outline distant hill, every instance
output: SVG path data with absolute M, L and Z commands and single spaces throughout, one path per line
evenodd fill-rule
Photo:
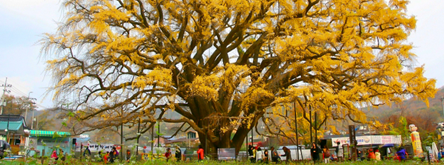
M 55 131 L 68 131 L 68 129 L 63 127 L 62 128 L 62 124 L 63 118 L 59 117 L 63 114 L 64 111 L 59 108 L 50 108 L 52 109 L 47 109 L 35 111 L 34 115 L 37 121 L 35 122 L 34 123 L 34 129 L 42 130 Z M 32 112 L 27 114 L 28 121 L 28 125 L 31 126 L 31 124 Z
M 384 123 L 394 123 L 396 124 L 399 119 L 399 116 L 403 116 L 407 118 L 407 122 L 410 124 L 414 124 L 421 130 L 434 131 L 436 123 L 444 121 L 443 109 L 441 99 L 444 95 L 444 88 L 440 88 L 436 94 L 434 98 L 429 99 L 429 107 L 427 107 L 426 103 L 421 100 L 415 98 L 411 98 L 406 100 L 399 104 L 393 104 L 390 106 L 385 105 L 377 108 L 366 108 L 362 110 L 367 114 L 368 117 L 373 117 Z

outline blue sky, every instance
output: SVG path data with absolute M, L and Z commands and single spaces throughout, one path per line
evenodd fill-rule
M 53 33 L 56 29 L 56 22 L 62 18 L 63 12 L 60 8 L 60 0 L 0 0 L 0 83 L 4 83 L 6 77 L 8 77 L 8 84 L 12 84 L 11 94 L 18 96 L 27 96 L 32 90 L 31 97 L 38 98 L 36 102 L 40 109 L 53 107 L 58 105 L 54 105 L 51 94 L 44 98 L 45 93 L 51 85 L 51 75 L 45 73 L 45 59 L 40 58 L 40 45 L 37 44 L 38 40 L 42 38 L 42 33 Z M 443 68 L 444 70 L 444 1 L 440 0 L 412 0 L 408 7 L 408 15 L 415 15 L 418 21 L 416 30 L 414 30 L 408 40 L 413 43 L 415 47 L 413 51 L 418 56 L 416 66 L 425 65 L 425 76 L 429 78 L 433 78 L 437 80 L 436 87 L 442 87 L 444 84 Z

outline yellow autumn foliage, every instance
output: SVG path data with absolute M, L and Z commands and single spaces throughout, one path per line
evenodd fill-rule
M 201 0 L 149 0 L 145 1 L 131 0 L 64 0 L 63 5 L 66 12 L 56 32 L 46 34 L 41 41 L 42 51 L 48 58 L 48 70 L 54 78 L 55 99 L 63 99 L 72 96 L 76 97 L 72 102 L 82 114 L 76 115 L 79 120 L 86 122 L 101 118 L 109 123 L 98 126 L 89 125 L 93 130 L 124 123 L 134 124 L 143 121 L 145 131 L 157 120 L 175 123 L 185 123 L 199 133 L 201 138 L 208 137 L 210 147 L 240 147 L 247 133 L 261 118 L 271 129 L 284 129 L 273 133 L 288 137 L 293 136 L 291 132 L 295 117 L 286 116 L 295 102 L 298 107 L 297 120 L 305 131 L 312 129 L 306 117 L 314 113 L 318 115 L 320 124 L 330 120 L 352 120 L 358 122 L 368 123 L 366 116 L 359 108 L 392 103 L 413 96 L 426 102 L 436 92 L 435 80 L 424 77 L 424 67 L 409 67 L 416 55 L 410 52 L 414 45 L 408 42 L 407 37 L 416 26 L 416 18 L 406 14 L 406 0 L 372 0 L 368 1 L 352 0 Z M 168 118 L 166 114 L 173 109 L 182 118 Z M 326 130 L 316 129 L 319 134 Z M 335 128 L 325 126 L 335 132 Z

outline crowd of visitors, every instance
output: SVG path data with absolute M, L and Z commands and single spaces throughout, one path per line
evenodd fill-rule
M 247 152 L 250 163 L 281 163 L 283 158 L 285 158 L 284 162 L 288 163 L 292 161 L 292 151 L 288 148 L 286 146 L 282 147 L 283 154 L 281 156 L 273 146 L 267 149 L 250 145 Z M 336 146 L 333 151 L 325 146 L 320 148 L 316 143 L 312 143 L 310 151 L 311 160 L 315 163 L 329 163 L 332 161 L 337 161 L 342 162 L 350 159 L 350 151 L 346 152 L 340 142 L 336 142 Z M 385 158 L 386 159 L 390 158 L 395 160 L 404 161 L 409 158 L 409 156 L 405 149 L 401 146 L 396 151 L 391 151 L 391 156 L 387 156 L 387 152 L 382 154 L 378 148 L 356 149 L 357 161 L 362 161 L 366 160 L 373 161 L 380 161 Z M 119 153 L 115 146 L 110 152 L 102 153 L 102 151 L 98 151 L 99 161 L 106 163 L 114 163 L 117 158 L 118 160 Z M 167 148 L 163 156 L 168 163 L 173 157 L 177 161 L 182 161 L 184 156 L 179 146 L 176 146 L 174 156 L 170 148 Z M 51 154 L 51 158 L 55 160 L 65 160 L 65 155 L 62 149 L 60 149 L 58 154 L 55 149 Z M 202 161 L 205 159 L 204 150 L 201 144 L 197 151 L 197 160 Z M 91 151 L 86 147 L 83 153 L 83 156 L 91 156 Z M 131 157 L 131 151 L 127 149 L 126 156 L 126 161 L 129 162 Z M 444 148 L 442 148 L 443 153 L 439 153 L 438 160 L 444 155 Z M 387 151 L 386 148 L 383 149 Z
M 330 153 L 331 151 L 327 148 L 325 147 L 321 150 L 314 142 L 310 150 L 312 160 L 316 163 L 320 162 L 321 160 L 321 155 L 322 157 L 322 161 L 325 163 L 330 163 L 330 161 L 335 160 L 341 162 L 351 158 L 348 154 L 346 158 L 344 155 L 344 151 L 341 145 L 340 146 L 340 142 L 336 142 L 336 146 L 334 152 L 335 153 Z M 370 148 L 368 149 L 357 149 L 357 161 L 362 161 L 366 160 L 371 161 L 381 161 L 381 154 L 379 150 L 379 149 Z M 397 152 L 394 152 L 392 158 L 395 160 L 404 161 L 408 158 L 408 154 L 402 146 L 398 148 Z M 386 156 L 386 158 L 390 158 L 391 157 Z
M 249 159 L 251 163 L 269 163 L 270 159 L 272 161 L 270 162 L 278 163 L 282 161 L 281 158 L 281 156 L 285 156 L 286 158 L 290 158 L 286 160 L 291 160 L 291 154 L 289 149 L 285 147 L 283 149 L 286 155 L 282 155 L 278 154 L 277 150 L 273 147 L 270 148 L 270 153 L 272 154 L 269 154 L 269 151 L 265 149 L 266 150 L 263 150 L 259 147 L 254 147 L 250 145 L 248 151 L 248 153 Z

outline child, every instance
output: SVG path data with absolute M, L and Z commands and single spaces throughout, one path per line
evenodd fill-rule
M 167 150 L 165 154 L 166 159 L 167 163 L 168 161 L 171 157 L 171 152 L 170 148 L 167 148 Z
M 323 150 L 322 156 L 323 156 L 324 163 L 329 163 L 330 161 L 330 155 L 331 157 L 329 150 L 325 147 Z

